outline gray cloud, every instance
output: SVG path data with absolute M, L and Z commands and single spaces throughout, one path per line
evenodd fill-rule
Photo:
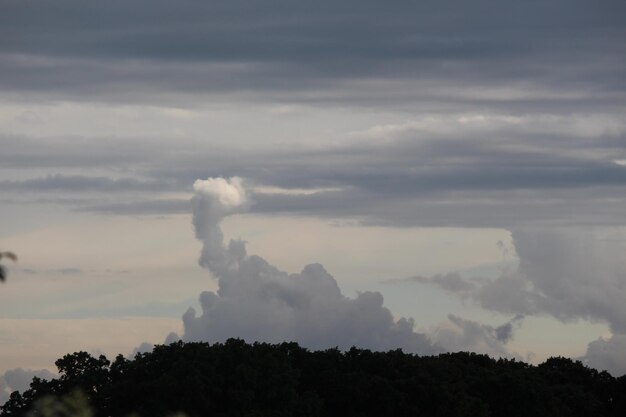
M 447 291 L 458 293 L 465 293 L 475 289 L 475 284 L 461 277 L 460 273 L 452 272 L 454 273 L 440 274 L 431 277 L 417 276 L 413 276 L 408 278 L 387 280 L 386 283 L 396 284 L 409 282 L 426 283 L 431 283 L 436 285 Z
M 521 316 L 536 315 L 548 315 L 564 322 L 570 322 L 580 319 L 607 323 L 614 334 L 609 340 L 599 339 L 590 344 L 585 359 L 587 363 L 599 369 L 607 369 L 614 373 L 624 373 L 626 358 L 624 347 L 624 336 L 626 332 L 626 263 L 623 256 L 626 249 L 626 239 L 617 231 L 576 229 L 558 230 L 549 229 L 531 230 L 515 230 L 512 235 L 515 248 L 519 258 L 519 267 L 515 270 L 506 272 L 494 279 L 465 279 L 456 274 L 440 275 L 429 278 L 412 278 L 407 281 L 433 284 L 464 299 L 471 300 L 488 310 Z M 493 330 L 497 339 L 506 340 L 511 334 L 511 326 L 502 326 Z
M 626 375 L 626 335 L 613 335 L 608 339 L 600 338 L 590 343 L 584 356 L 579 359 L 588 366 L 601 370 L 607 370 L 615 376 Z
M 524 316 L 517 315 L 510 321 L 499 326 L 494 329 L 495 336 L 497 340 L 503 343 L 506 343 L 513 339 L 514 334 L 514 330 L 515 326 L 520 326 Z
M 505 346 L 513 337 L 514 328 L 521 324 L 522 316 L 517 316 L 508 322 L 496 327 L 479 323 L 474 321 L 465 319 L 452 314 L 447 317 L 454 327 L 438 326 L 432 334 L 431 338 L 434 342 L 442 346 L 448 351 L 472 351 L 484 353 L 499 357 L 517 357 L 518 355 L 510 353 Z
M 138 347 L 134 348 L 130 355 L 129 354 L 130 358 L 134 358 L 137 354 L 142 353 L 150 352 L 154 349 L 154 344 L 147 342 L 142 342 Z
M 1 181 L 0 187 L 5 193 L 59 191 L 75 196 L 93 191 L 111 194 L 109 199 L 95 198 L 70 205 L 75 209 L 113 214 L 156 214 L 179 213 L 187 209 L 184 201 L 159 197 L 161 192 L 187 190 L 189 182 L 198 177 L 240 174 L 257 184 L 290 188 L 333 188 L 337 190 L 305 194 L 253 194 L 255 212 L 301 214 L 335 218 L 348 217 L 370 224 L 410 226 L 511 227 L 531 225 L 618 225 L 626 223 L 626 166 L 614 162 L 626 158 L 625 140 L 626 126 L 613 116 L 603 116 L 598 120 L 584 116 L 517 117 L 489 114 L 468 122 L 462 116 L 425 118 L 405 125 L 384 126 L 356 134 L 359 139 L 345 145 L 322 148 L 248 150 L 222 149 L 193 140 L 177 141 L 158 140 L 143 153 L 140 140 L 125 144 L 123 140 L 99 141 L 99 160 L 94 160 L 89 151 L 80 151 L 79 140 L 67 139 L 50 143 L 47 159 L 38 151 L 47 140 L 26 139 L 24 144 L 17 139 L 9 141 L 0 159 L 19 171 L 16 160 L 24 166 L 64 172 L 64 166 L 95 165 L 101 170 L 117 172 L 128 164 L 138 168 L 122 178 L 76 174 L 56 174 L 36 178 Z M 115 193 L 148 192 L 154 196 L 132 196 L 120 202 Z M 181 148 L 193 147 L 197 152 L 180 152 Z M 127 158 L 121 164 L 116 157 L 117 153 Z M 166 165 L 160 162 L 164 156 L 170 162 Z M 153 153 L 158 148 L 162 158 Z
M 14 369 L 8 370 L 0 377 L 0 405 L 5 403 L 9 398 L 10 394 L 14 391 L 19 391 L 23 392 L 29 388 L 33 377 L 37 377 L 43 379 L 51 379 L 57 376 L 45 369 L 39 370 L 35 370 L 19 368 Z
M 149 181 L 143 181 L 132 178 L 115 179 L 104 177 L 94 177 L 79 175 L 69 175 L 55 174 L 42 177 L 23 180 L 10 180 L 0 181 L 0 191 L 17 191 L 21 192 L 26 191 L 49 192 L 63 191 L 66 192 L 118 192 L 141 191 L 164 191 L 168 189 L 168 185 L 161 182 Z
M 615 332 L 626 334 L 626 308 L 623 302 L 625 298 L 626 266 L 621 255 L 624 251 L 624 242 L 605 240 L 600 234 L 586 231 L 535 231 L 513 231 L 513 241 L 520 260 L 517 273 L 506 275 L 481 288 L 478 297 L 485 308 L 504 310 L 509 309 L 519 309 L 518 313 L 545 313 L 565 321 L 579 318 L 606 321 Z M 518 288 L 518 291 L 508 291 L 509 288 Z M 504 306 L 505 302 L 511 302 L 510 307 Z
M 189 200 L 185 199 L 158 199 L 156 200 L 141 200 L 129 202 L 116 202 L 98 203 L 94 204 L 90 202 L 75 209 L 79 211 L 118 215 L 152 215 L 175 214 L 188 213 L 190 204 Z
M 3 145 L 3 151 L 0 155 L 0 161 L 5 168 L 22 169 L 42 168 L 52 170 L 63 168 L 115 168 L 120 169 L 132 163 L 148 160 L 157 156 L 159 150 L 166 154 L 176 147 L 167 141 L 159 141 L 151 147 L 146 147 L 144 141 L 135 141 L 124 139 L 99 137 L 95 140 L 91 137 L 31 137 L 3 132 L 0 137 Z
M 314 90 L 327 100 L 337 99 L 336 86 L 342 85 L 342 100 L 360 101 L 353 80 L 404 80 L 396 92 L 408 91 L 407 86 L 427 79 L 430 85 L 451 85 L 450 80 L 478 86 L 489 85 L 549 86 L 553 89 L 579 89 L 610 100 L 617 90 L 623 92 L 624 48 L 623 1 L 607 1 L 590 6 L 586 1 L 558 1 L 525 4 L 487 0 L 467 4 L 455 1 L 427 2 L 394 2 L 383 7 L 376 1 L 317 2 L 313 4 L 297 4 L 282 0 L 264 2 L 262 7 L 253 1 L 209 2 L 185 1 L 172 6 L 171 2 L 139 0 L 88 4 L 74 0 L 43 3 L 34 10 L 28 3 L 12 0 L 3 3 L 0 24 L 3 42 L 0 51 L 4 64 L 0 73 L 0 89 L 9 92 L 46 91 L 71 97 L 115 96 L 131 100 L 156 90 L 194 94 L 200 91 L 256 91 L 274 92 Z M 371 104 L 374 97 L 384 98 L 377 94 L 361 101 Z
M 301 273 L 289 274 L 279 270 L 260 257 L 247 254 L 244 242 L 232 240 L 228 246 L 224 245 L 220 222 L 225 215 L 241 210 L 247 203 L 246 191 L 237 179 L 225 180 L 220 178 L 195 182 L 196 195 L 193 200 L 193 221 L 197 237 L 203 244 L 200 261 L 219 281 L 218 292 L 203 292 L 200 296 L 202 311 L 200 315 L 192 308 L 183 316 L 184 330 L 183 340 L 195 341 L 199 340 L 220 341 L 230 337 L 239 337 L 249 340 L 276 342 L 294 340 L 310 348 L 324 348 L 337 346 L 345 350 L 353 345 L 380 350 L 400 347 L 409 351 L 425 354 L 441 350 L 430 343 L 426 335 L 414 332 L 414 320 L 403 318 L 396 320 L 388 309 L 383 306 L 383 296 L 377 292 L 362 292 L 355 298 L 348 298 L 342 294 L 334 278 L 319 264 L 306 265 Z
M 626 334 L 626 309 L 623 302 L 625 298 L 626 264 L 623 260 L 624 241 L 601 238 L 602 234 L 583 230 L 519 230 L 512 232 L 513 242 L 520 260 L 517 270 L 505 273 L 493 280 L 487 279 L 467 281 L 454 274 L 448 275 L 454 279 L 452 285 L 440 275 L 431 279 L 421 278 L 417 282 L 429 282 L 464 298 L 476 301 L 485 309 L 511 314 L 530 315 L 547 314 L 565 322 L 580 319 L 607 322 L 615 333 Z

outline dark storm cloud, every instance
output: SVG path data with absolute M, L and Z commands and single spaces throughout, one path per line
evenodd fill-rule
M 75 57 L 141 58 L 161 60 L 225 60 L 244 61 L 248 59 L 271 60 L 288 58 L 313 60 L 344 57 L 347 52 L 350 58 L 403 58 L 411 51 L 423 59 L 450 56 L 468 57 L 511 54 L 504 48 L 498 48 L 498 41 L 488 36 L 495 29 L 479 24 L 488 19 L 481 15 L 481 8 L 458 3 L 459 12 L 471 12 L 468 19 L 449 19 L 449 4 L 398 2 L 383 9 L 378 2 L 368 1 L 320 2 L 314 4 L 273 1 L 260 2 L 248 1 L 217 2 L 181 1 L 174 8 L 170 1 L 112 1 L 105 5 L 72 1 L 43 2 L 35 5 L 17 1 L 5 2 L 3 26 L 9 40 L 3 49 L 8 52 L 48 56 Z M 538 37 L 547 30 L 552 32 L 548 25 L 551 19 L 547 16 L 539 16 L 539 29 L 533 36 Z M 446 34 L 451 27 L 455 27 L 459 34 L 475 34 L 475 38 Z M 517 16 L 509 16 L 508 23 L 515 22 L 518 28 L 526 26 Z M 506 38 L 520 38 L 511 31 L 503 31 Z M 494 13 L 503 12 L 502 8 L 496 8 Z
M 187 92 L 249 90 L 280 91 L 330 88 L 346 80 L 399 79 L 442 81 L 454 79 L 457 84 L 492 85 L 535 85 L 609 92 L 624 91 L 624 3 L 618 0 L 592 3 L 586 1 L 510 2 L 487 0 L 470 2 L 452 1 L 398 1 L 382 4 L 378 1 L 340 1 L 297 2 L 278 0 L 260 2 L 246 0 L 222 1 L 166 1 L 131 0 L 88 3 L 76 0 L 31 2 L 8 0 L 0 5 L 0 60 L 0 88 L 6 91 L 53 91 L 67 96 L 97 93 L 103 97 L 111 94 L 123 96 L 130 86 L 135 94 L 158 90 Z

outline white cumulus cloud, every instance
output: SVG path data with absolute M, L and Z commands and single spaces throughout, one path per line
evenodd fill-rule
M 334 278 L 319 264 L 311 264 L 304 267 L 300 273 L 287 273 L 270 264 L 260 256 L 248 255 L 244 241 L 235 240 L 225 243 L 220 223 L 224 217 L 248 203 L 243 182 L 240 178 L 215 178 L 197 181 L 194 185 L 195 195 L 192 200 L 193 220 L 196 236 L 203 244 L 199 263 L 211 272 L 220 284 L 217 292 L 205 291 L 200 295 L 201 313 L 190 308 L 183 318 L 184 328 L 183 341 L 221 341 L 233 336 L 252 341 L 266 341 L 271 342 L 296 341 L 309 348 L 339 347 L 344 349 L 355 346 L 380 350 L 398 348 L 424 355 L 443 350 L 433 345 L 427 335 L 414 331 L 414 320 L 407 318 L 396 319 L 384 305 L 382 295 L 377 292 L 362 292 L 352 299 L 343 295 Z

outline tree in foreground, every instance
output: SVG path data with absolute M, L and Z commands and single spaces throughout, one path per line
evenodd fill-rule
M 188 417 L 235 416 L 250 417 L 385 416 L 626 416 L 626 375 L 619 378 L 586 367 L 580 362 L 565 358 L 552 358 L 537 367 L 519 361 L 503 359 L 496 360 L 484 355 L 460 352 L 428 357 L 407 354 L 399 350 L 379 352 L 353 348 L 345 352 L 335 349 L 311 352 L 295 343 L 270 344 L 262 343 L 249 344 L 237 339 L 231 339 L 224 343 L 181 343 L 156 346 L 152 352 L 142 353 L 129 360 L 120 355 L 112 361 L 103 356 L 95 357 L 85 352 L 69 354 L 58 360 L 59 377 L 48 382 L 34 377 L 29 389 L 22 394 L 15 392 L 1 409 L 0 416 L 85 417 L 163 417 L 183 413 Z M 82 392 L 90 414 L 43 414 L 46 405 L 62 403 L 76 392 Z

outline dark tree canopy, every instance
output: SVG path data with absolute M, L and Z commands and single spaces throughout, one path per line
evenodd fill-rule
M 26 416 L 37 400 L 51 396 L 64 397 L 78 389 L 85 394 L 97 416 L 126 417 L 133 413 L 145 417 L 158 417 L 183 412 L 190 417 L 231 416 L 303 416 L 360 416 L 615 416 L 626 416 L 626 375 L 616 379 L 609 374 L 585 367 L 582 363 L 564 358 L 552 358 L 538 366 L 507 359 L 495 360 L 485 355 L 459 352 L 424 358 L 400 351 L 378 352 L 353 348 L 345 353 L 336 349 L 309 351 L 294 343 L 270 344 L 260 343 L 248 344 L 236 338 L 223 343 L 181 343 L 156 346 L 152 352 L 142 353 L 130 360 L 120 355 L 111 363 L 104 355 L 96 358 L 83 351 L 68 355 L 56 361 L 60 377 L 49 382 L 34 377 L 30 389 L 21 394 L 16 391 L 1 409 L 1 416 Z

